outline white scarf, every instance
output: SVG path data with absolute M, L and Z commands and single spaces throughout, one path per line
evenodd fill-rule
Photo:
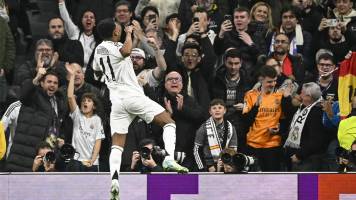
M 284 147 L 289 147 L 299 149 L 300 147 L 300 143 L 303 129 L 307 118 L 310 111 L 315 105 L 321 101 L 321 99 L 319 99 L 312 104 L 308 106 L 303 109 L 301 109 L 301 105 L 299 108 L 296 113 L 295 113 L 290 126 L 290 129 L 288 137 L 284 145 Z
M 208 137 L 209 148 L 211 152 L 211 154 L 215 162 L 217 162 L 220 156 L 221 151 L 223 150 L 219 138 L 219 136 L 216 129 L 215 123 L 212 117 L 210 117 L 206 122 L 207 137 Z M 228 129 L 227 133 L 228 133 L 226 144 L 226 148 L 228 145 L 232 137 L 232 126 L 230 122 L 226 121 L 226 123 L 228 123 Z

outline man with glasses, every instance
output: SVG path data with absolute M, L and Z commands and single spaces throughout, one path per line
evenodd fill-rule
M 29 79 L 33 79 L 37 73 L 39 68 L 44 68 L 48 71 L 49 69 L 57 73 L 59 78 L 59 86 L 66 84 L 66 70 L 62 61 L 58 61 L 58 53 L 53 50 L 53 44 L 50 40 L 46 39 L 41 39 L 36 42 L 35 48 L 35 52 L 34 59 L 27 61 L 20 66 L 14 69 L 14 79 L 13 84 L 20 86 L 24 80 Z
M 288 38 L 288 50 L 289 54 L 294 56 L 298 56 L 302 58 L 305 65 L 311 69 L 311 65 L 312 43 L 312 36 L 309 32 L 302 30 L 299 19 L 300 17 L 298 9 L 299 8 L 286 6 L 282 9 L 281 14 L 281 25 L 278 32 L 284 33 Z M 274 45 L 275 41 L 278 34 L 277 32 L 270 34 L 272 35 L 266 39 L 269 41 L 269 47 L 270 52 L 275 52 Z
M 209 88 L 201 69 L 203 67 L 208 67 L 204 66 L 198 67 L 202 59 L 201 54 L 201 49 L 199 45 L 192 43 L 186 43 L 182 49 L 182 62 L 183 66 L 181 66 L 182 73 L 181 74 L 183 78 L 183 86 L 185 91 L 188 95 L 196 100 L 203 109 L 207 112 L 209 107 L 210 99 Z
M 283 74 L 289 78 L 294 80 L 299 84 L 303 83 L 305 72 L 304 66 L 300 57 L 298 57 L 291 55 L 289 51 L 290 47 L 290 41 L 287 35 L 283 33 L 279 33 L 275 35 L 274 40 L 273 48 L 274 50 L 272 54 L 271 52 L 271 57 L 275 58 L 281 65 L 281 73 Z
M 115 11 L 114 16 L 115 21 L 121 24 L 122 24 L 126 25 L 130 23 L 133 14 L 132 12 L 132 8 L 130 2 L 124 0 L 120 0 L 122 1 L 117 2 L 114 7 L 115 7 Z
M 54 51 L 58 53 L 59 57 L 58 59 L 63 62 L 68 62 L 72 63 L 74 62 L 82 66 L 84 65 L 84 52 L 83 48 L 81 44 L 78 40 L 70 40 L 65 33 L 64 23 L 62 19 L 59 17 L 54 17 L 49 20 L 48 25 L 48 37 L 52 42 L 54 47 Z
M 205 119 L 204 112 L 203 108 L 194 99 L 183 92 L 183 87 L 182 76 L 176 71 L 170 71 L 165 77 L 165 81 L 164 86 L 165 90 L 160 102 L 166 109 L 170 113 L 172 118 L 175 120 L 177 127 L 177 136 L 175 154 L 175 159 L 181 164 L 189 169 L 189 170 L 196 171 L 195 164 L 193 156 L 193 151 L 194 139 L 195 133 L 199 126 Z
M 318 77 L 316 77 L 314 81 L 319 85 L 322 93 L 323 99 L 327 99 L 328 94 L 333 96 L 333 100 L 337 100 L 338 98 L 338 80 L 334 78 L 334 73 L 337 69 L 335 64 L 333 54 L 330 52 L 326 52 L 318 55 L 317 53 L 317 61 Z

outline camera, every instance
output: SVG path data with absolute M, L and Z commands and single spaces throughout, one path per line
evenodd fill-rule
M 143 159 L 150 159 L 151 151 L 150 149 L 146 147 L 142 147 L 140 150 L 140 154 Z
M 356 169 L 356 150 L 353 150 L 349 151 L 341 147 L 337 147 L 335 150 L 335 153 L 337 157 L 342 158 L 348 160 L 346 161 L 339 161 L 339 172 L 355 171 Z
M 335 150 L 335 153 L 337 157 L 339 157 L 349 160 L 349 161 L 354 163 L 355 165 L 356 163 L 356 150 L 353 150 L 349 151 L 341 147 L 337 147 Z
M 248 171 L 250 166 L 254 165 L 256 163 L 257 159 L 251 156 L 247 156 L 247 155 L 241 153 L 237 153 L 233 155 L 232 155 L 229 153 L 224 153 L 221 155 L 221 159 L 224 164 L 227 164 L 236 166 L 238 172 L 246 172 Z
M 193 19 L 193 23 L 198 22 L 200 21 L 198 17 L 194 17 Z
M 53 151 L 48 151 L 50 152 L 47 152 L 43 158 L 43 162 L 52 163 L 54 163 L 56 159 L 56 155 L 55 154 Z
M 152 153 L 150 149 L 146 147 L 142 147 L 139 152 L 142 158 L 145 159 L 150 159 L 150 155 L 152 154 L 152 157 L 163 158 L 169 154 L 163 149 L 162 149 L 158 146 L 153 146 Z

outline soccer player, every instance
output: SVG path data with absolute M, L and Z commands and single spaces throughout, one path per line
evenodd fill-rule
M 95 76 L 106 83 L 110 91 L 110 99 L 112 103 L 110 118 L 112 141 L 111 153 L 109 158 L 112 181 L 111 190 L 111 200 L 119 199 L 119 186 L 118 175 L 120 171 L 121 159 L 124 146 L 129 125 L 136 116 L 140 117 L 148 123 L 153 122 L 163 127 L 163 140 L 165 144 L 165 148 L 169 155 L 163 160 L 163 168 L 168 171 L 188 172 L 187 168 L 181 166 L 174 161 L 174 156 L 176 136 L 176 128 L 175 123 L 165 109 L 155 102 L 150 99 L 144 94 L 143 89 L 139 84 L 133 68 L 132 62 L 130 58 L 130 54 L 132 49 L 132 40 L 131 35 L 134 29 L 132 25 L 124 27 L 115 23 L 112 19 L 104 19 L 99 24 L 97 28 L 99 34 L 104 41 L 96 47 L 93 68 L 95 72 Z M 125 40 L 123 44 L 119 42 L 121 35 L 126 33 Z M 134 24 L 138 22 L 133 21 Z

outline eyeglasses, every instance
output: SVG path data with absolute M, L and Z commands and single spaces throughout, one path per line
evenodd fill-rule
M 179 77 L 170 77 L 166 79 L 166 82 L 180 82 L 183 80 Z
M 278 44 L 288 44 L 289 42 L 285 40 L 275 40 L 275 42 L 273 43 Z

